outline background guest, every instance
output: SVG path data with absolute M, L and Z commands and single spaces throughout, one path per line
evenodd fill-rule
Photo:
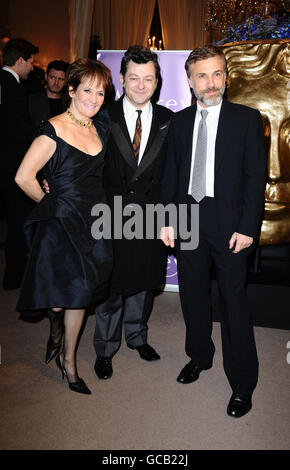
M 29 95 L 37 92 L 40 91 L 45 88 L 45 71 L 40 67 L 38 63 L 37 64 L 34 62 L 32 71 L 30 72 L 28 77 L 25 81 L 21 79 L 20 81 L 25 88 L 28 94 Z
M 20 78 L 26 79 L 33 67 L 34 56 L 38 51 L 38 47 L 23 39 L 9 39 L 3 50 L 3 62 L 4 66 L 0 72 L 1 95 L 0 108 L 1 153 L 0 168 L 0 185 L 3 191 L 5 216 L 7 221 L 7 237 L 5 245 L 5 259 L 6 263 L 3 281 L 3 289 L 12 289 L 20 287 L 26 261 L 26 244 L 23 229 L 24 220 L 34 205 L 32 201 L 24 195 L 14 182 L 14 177 L 18 167 L 31 142 L 32 131 L 28 107 L 28 99 L 26 90 L 20 82 Z
M 38 128 L 42 121 L 46 121 L 50 118 L 63 113 L 67 107 L 67 99 L 64 93 L 63 94 L 66 81 L 66 71 L 69 64 L 61 60 L 56 60 L 49 63 L 45 74 L 46 88 L 33 94 L 29 95 L 29 108 L 33 129 L 34 131 Z

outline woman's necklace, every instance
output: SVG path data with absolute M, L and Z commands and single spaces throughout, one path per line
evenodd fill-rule
M 83 127 L 90 128 L 93 124 L 92 118 L 91 120 L 90 118 L 87 122 L 77 119 L 74 115 L 70 110 L 71 109 L 67 109 L 67 111 L 66 111 L 69 117 L 77 124 Z

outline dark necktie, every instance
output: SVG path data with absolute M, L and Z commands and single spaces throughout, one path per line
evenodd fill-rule
M 136 162 L 138 165 L 140 147 L 142 132 L 141 115 L 142 111 L 141 110 L 137 110 L 138 116 L 136 121 L 136 125 L 135 132 L 132 144 L 133 145 L 133 149 Z
M 205 197 L 206 193 L 206 170 L 207 148 L 207 133 L 206 118 L 208 114 L 208 110 L 201 110 L 201 119 L 199 125 L 196 147 L 194 164 L 192 180 L 191 190 L 191 194 L 194 199 L 199 202 Z

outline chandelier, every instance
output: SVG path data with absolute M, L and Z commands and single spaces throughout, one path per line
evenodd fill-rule
M 207 5 L 207 11 L 206 15 L 205 28 L 207 31 L 212 30 L 220 30 L 221 33 L 224 33 L 227 27 L 231 24 L 239 24 L 243 22 L 251 16 L 258 15 L 262 17 L 266 17 L 275 12 L 282 10 L 286 11 L 289 7 L 289 0 L 208 0 Z

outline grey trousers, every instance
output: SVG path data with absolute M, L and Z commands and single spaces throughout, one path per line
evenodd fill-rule
M 124 328 L 125 338 L 128 345 L 134 348 L 142 345 L 147 342 L 147 332 L 148 328 L 147 323 L 152 309 L 154 293 L 153 291 L 143 291 L 139 293 L 128 297 L 117 294 L 112 295 L 102 304 L 96 308 L 96 326 L 94 336 L 94 347 L 97 355 L 104 357 L 112 357 L 120 347 L 122 335 L 122 319 L 124 324 Z

